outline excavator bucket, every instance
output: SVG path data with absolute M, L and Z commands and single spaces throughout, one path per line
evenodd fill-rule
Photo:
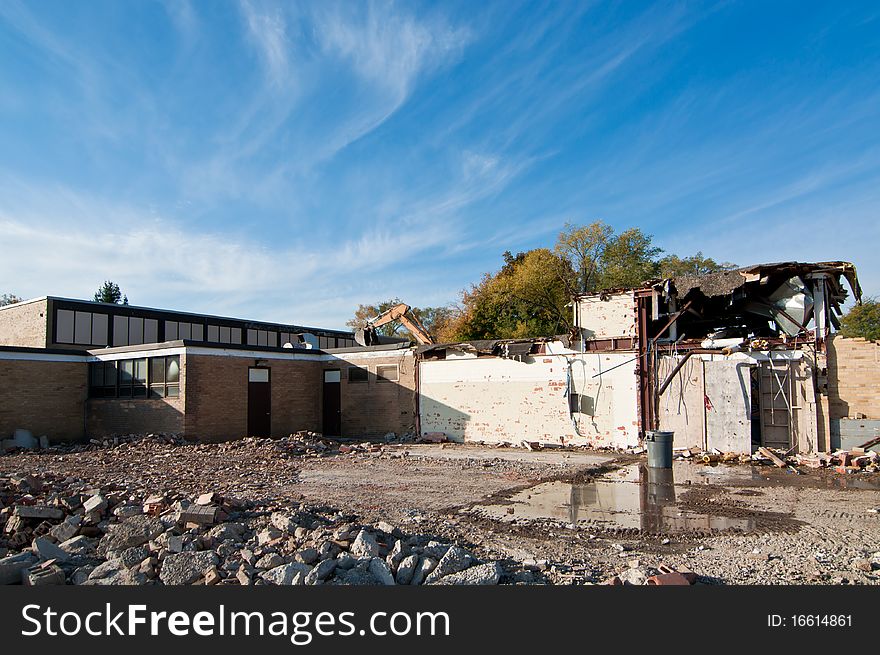
M 372 346 L 378 344 L 378 336 L 376 330 L 373 328 L 368 327 L 364 328 L 357 328 L 354 333 L 354 338 L 357 343 L 362 346 Z

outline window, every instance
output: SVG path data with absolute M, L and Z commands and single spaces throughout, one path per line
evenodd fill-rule
M 349 368 L 348 369 L 348 377 L 349 383 L 360 383 L 368 381 L 368 369 L 354 366 Z
M 177 321 L 165 321 L 165 341 L 172 341 L 178 339 L 178 327 L 179 325 Z
M 128 320 L 128 345 L 136 345 L 144 343 L 144 319 L 139 317 L 130 317 Z
M 179 356 L 162 357 L 150 358 L 150 398 L 179 397 Z
M 220 330 L 219 326 L 213 325 L 208 325 L 208 329 L 207 334 L 208 334 L 207 341 L 214 343 L 220 343 Z
M 113 346 L 124 346 L 128 345 L 128 317 L 122 316 L 114 316 L 113 321 Z
M 393 382 L 398 381 L 398 369 L 397 365 L 387 365 L 385 366 L 377 366 L 377 370 L 376 373 L 378 382 Z
M 92 316 L 92 344 L 97 345 L 108 345 L 109 341 L 109 316 L 106 314 L 93 313 Z
M 280 345 L 283 346 L 288 343 L 295 347 L 303 347 L 304 343 L 299 334 L 295 332 L 280 332 Z
M 147 395 L 146 391 L 147 387 L 147 358 L 138 358 L 140 359 L 124 360 L 118 362 L 118 396 L 124 398 L 145 398 Z
M 117 373 L 116 362 L 96 362 L 91 364 L 90 369 L 90 395 L 93 397 L 112 397 L 116 396 Z
M 56 313 L 56 343 L 61 343 L 91 346 L 108 346 L 108 314 L 95 314 L 88 312 L 59 309 Z
M 143 343 L 154 343 L 158 342 L 158 320 L 154 319 L 144 319 L 144 326 Z
M 91 313 L 87 312 L 75 311 L 75 333 L 74 342 L 78 344 L 90 345 L 91 341 Z
M 140 358 L 115 362 L 94 362 L 90 364 L 90 396 L 97 398 L 162 398 L 179 397 L 180 368 L 179 355 L 162 357 Z
M 269 368 L 259 368 L 253 367 L 248 369 L 248 382 L 269 383 Z
M 273 347 L 278 347 L 278 332 L 268 330 L 248 329 L 247 332 L 247 344 L 249 345 Z

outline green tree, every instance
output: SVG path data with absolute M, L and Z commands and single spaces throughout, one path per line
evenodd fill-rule
M 568 263 L 568 268 L 574 273 L 571 277 L 563 280 L 571 296 L 595 290 L 600 283 L 601 271 L 601 263 L 606 249 L 614 236 L 613 228 L 601 221 L 597 221 L 587 226 L 575 226 L 566 222 L 564 229 L 558 236 L 554 251 L 557 256 Z
M 875 298 L 863 299 L 861 304 L 856 305 L 845 315 L 841 319 L 841 326 L 840 335 L 847 337 L 859 337 L 873 341 L 880 341 L 880 302 Z
M 4 306 L 18 303 L 22 301 L 22 299 L 16 295 L 11 293 L 5 293 L 0 296 L 0 307 Z
M 108 280 L 103 283 L 94 296 L 94 301 L 99 302 L 113 304 L 121 304 L 128 305 L 128 296 L 123 294 L 118 284 Z
M 461 304 L 443 334 L 443 340 L 449 341 L 550 336 L 566 331 L 569 326 L 569 310 L 565 307 L 569 298 L 565 282 L 572 275 L 567 263 L 549 249 L 537 249 L 513 256 L 510 252 L 503 253 L 504 265 L 496 274 L 485 274 L 479 283 L 462 292 Z
M 656 259 L 663 250 L 653 245 L 651 236 L 644 233 L 638 228 L 630 228 L 617 235 L 612 227 L 600 220 L 586 226 L 577 226 L 567 223 L 557 239 L 554 251 L 560 261 L 566 264 L 559 272 L 570 296 L 610 288 L 635 287 L 656 276 Z
M 736 269 L 738 265 L 728 262 L 717 262 L 711 258 L 704 257 L 702 252 L 698 251 L 695 255 L 683 258 L 676 255 L 669 255 L 659 260 L 658 265 L 658 273 L 660 277 L 667 278 L 685 276 L 703 275 L 716 272 Z

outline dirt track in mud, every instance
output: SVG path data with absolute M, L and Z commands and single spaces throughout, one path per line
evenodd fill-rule
M 158 490 L 175 488 L 196 493 L 212 491 L 243 497 L 303 500 L 358 514 L 365 521 L 387 520 L 408 530 L 468 544 L 483 556 L 527 563 L 518 574 L 522 580 L 577 584 L 600 582 L 629 568 L 654 568 L 662 563 L 691 569 L 709 584 L 800 583 L 880 583 L 880 530 L 880 476 L 867 474 L 846 477 L 813 470 L 800 477 L 768 467 L 676 465 L 668 479 L 646 469 L 637 458 L 600 452 L 529 451 L 468 446 L 396 445 L 369 452 L 321 457 L 280 457 L 270 449 L 231 445 L 169 446 L 151 444 L 64 454 L 24 453 L 0 457 L 0 473 L 49 473 L 106 483 L 147 485 Z

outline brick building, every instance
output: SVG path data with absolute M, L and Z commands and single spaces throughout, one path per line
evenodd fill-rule
M 397 340 L 369 348 L 354 348 L 353 334 L 349 332 L 48 297 L 0 308 L 0 372 L 4 393 L 0 394 L 0 437 L 9 437 L 18 427 L 56 442 L 125 433 L 171 432 L 206 441 L 252 436 L 282 436 L 301 429 L 345 436 L 379 436 L 390 432 L 400 433 L 415 430 L 413 358 L 407 343 Z

